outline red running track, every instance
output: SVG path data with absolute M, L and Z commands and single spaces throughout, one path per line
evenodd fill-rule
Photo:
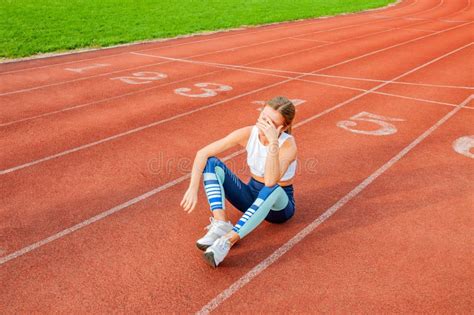
M 0 307 L 7 312 L 117 312 L 206 313 L 210 311 L 253 313 L 282 312 L 420 312 L 467 313 L 473 310 L 473 269 L 472 245 L 474 162 L 474 115 L 473 10 L 471 1 L 411 0 L 380 10 L 329 18 L 309 20 L 4 64 L 0 65 L 1 134 L 0 183 Z M 297 214 L 283 226 L 264 223 L 234 248 L 219 269 L 209 269 L 194 244 L 207 223 L 209 211 L 201 189 L 199 207 L 189 216 L 178 205 L 187 184 L 189 169 L 197 149 L 243 125 L 254 123 L 259 102 L 279 93 L 299 101 L 295 133 L 299 149 L 299 168 L 295 186 Z M 221 155 L 243 180 L 248 178 L 243 151 L 231 150 Z M 202 90 L 198 83 L 210 83 L 211 91 Z M 236 221 L 240 213 L 230 209 L 231 220 Z

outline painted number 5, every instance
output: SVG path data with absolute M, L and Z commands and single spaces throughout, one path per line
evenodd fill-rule
M 198 83 L 194 85 L 194 86 L 198 88 L 203 92 L 201 93 L 195 93 L 197 94 L 190 93 L 192 89 L 188 88 L 179 88 L 174 90 L 176 94 L 177 94 L 189 97 L 211 97 L 216 96 L 219 92 L 232 90 L 232 87 L 227 85 L 220 84 L 214 83 Z
M 454 141 L 453 144 L 453 149 L 458 153 L 470 158 L 474 158 L 474 153 L 471 153 L 471 149 L 472 151 L 474 147 L 474 135 L 470 135 L 472 136 L 467 136 L 461 137 Z
M 337 124 L 338 127 L 342 128 L 354 133 L 370 135 L 379 136 L 391 135 L 397 132 L 397 128 L 392 124 L 387 121 L 404 121 L 403 119 L 397 118 L 392 118 L 378 115 L 367 112 L 362 112 L 351 117 L 350 120 L 339 121 Z M 350 127 L 355 127 L 361 121 L 370 122 L 378 125 L 380 128 L 376 130 L 363 130 L 352 128 Z

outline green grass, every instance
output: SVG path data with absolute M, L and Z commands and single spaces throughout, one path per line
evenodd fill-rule
M 86 47 L 102 47 L 141 40 L 172 37 L 178 35 L 236 27 L 244 25 L 253 25 L 352 12 L 384 6 L 396 0 L 185 0 L 0 0 L 0 57 L 8 58 L 23 57 L 46 52 L 56 52 Z

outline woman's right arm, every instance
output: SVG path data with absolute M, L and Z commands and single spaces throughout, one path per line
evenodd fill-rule
M 201 176 L 205 167 L 208 158 L 216 155 L 236 145 L 240 145 L 245 146 L 251 131 L 252 126 L 249 126 L 240 128 L 230 133 L 226 136 L 200 149 L 196 154 L 192 168 L 189 186 L 180 204 L 189 214 L 195 207 L 197 203 L 197 194 L 199 189 Z

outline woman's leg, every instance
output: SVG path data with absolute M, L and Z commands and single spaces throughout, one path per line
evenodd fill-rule
M 206 228 L 208 231 L 203 237 L 197 240 L 196 245 L 199 249 L 204 250 L 213 244 L 216 240 L 232 231 L 233 225 L 227 218 L 225 207 L 225 199 L 229 200 L 236 208 L 243 212 L 251 205 L 254 199 L 254 195 L 248 185 L 244 184 L 239 178 L 232 173 L 222 161 L 215 157 L 209 157 L 203 172 L 203 182 L 212 215 L 210 223 Z
M 240 239 L 244 237 L 263 221 L 271 210 L 277 211 L 285 209 L 294 204 L 289 201 L 288 195 L 278 184 L 270 187 L 265 186 L 259 191 L 256 199 L 252 202 L 236 225 L 228 232 L 214 241 L 212 245 L 207 248 L 203 255 L 207 263 L 216 268 L 224 259 L 229 252 L 230 248 Z M 215 207 L 215 211 L 219 210 L 219 206 L 223 208 L 223 194 L 226 187 L 222 183 L 221 179 L 218 174 L 223 172 L 218 171 L 215 176 L 208 176 L 209 182 L 204 183 L 207 187 L 206 192 L 211 192 L 209 198 L 211 210 Z M 225 187 L 220 191 L 221 195 L 214 195 L 212 188 L 218 186 L 210 186 L 217 183 L 219 187 Z M 248 191 L 249 195 L 253 195 L 248 186 L 244 186 L 247 188 L 241 191 Z M 233 193 L 238 192 L 238 190 L 229 190 Z M 224 184 L 226 180 L 224 176 Z M 245 199 L 251 198 L 247 196 Z
M 236 208 L 243 212 L 252 204 L 254 197 L 248 185 L 242 182 L 222 161 L 215 157 L 209 157 L 203 172 L 203 182 L 205 191 L 211 211 L 216 219 L 226 221 L 227 217 L 225 211 L 225 198 Z
M 293 205 L 284 189 L 277 184 L 272 186 L 265 186 L 260 190 L 256 199 L 233 228 L 233 232 L 237 234 L 240 240 L 253 230 L 266 218 L 270 211 L 287 211 L 294 210 Z M 228 233 L 231 238 L 231 242 L 235 244 L 235 235 Z

